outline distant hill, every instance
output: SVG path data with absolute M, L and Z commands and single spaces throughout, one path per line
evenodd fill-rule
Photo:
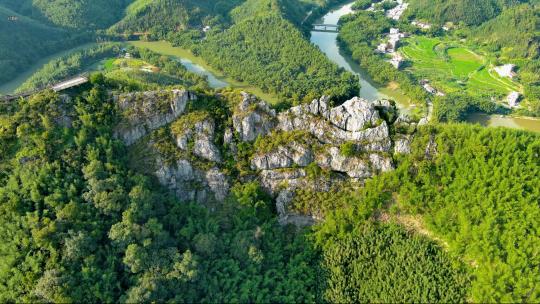
M 111 28 L 111 32 L 118 33 L 150 32 L 159 37 L 163 37 L 170 32 L 187 29 L 193 27 L 200 27 L 203 23 L 206 25 L 219 25 L 224 23 L 227 15 L 230 10 L 244 0 L 224 0 L 220 1 L 210 0 L 135 0 L 126 9 L 124 18 Z
M 17 13 L 0 5 L 0 72 L 0 82 L 8 81 L 41 57 L 72 46 L 85 38 L 82 35 L 70 33 L 65 30 L 46 25 L 24 16 Z
M 411 6 L 407 14 L 413 17 L 426 20 L 435 23 L 441 24 L 447 22 L 451 22 L 458 23 L 462 22 L 468 25 L 477 25 L 496 17 L 504 8 L 515 5 L 520 3 L 527 2 L 527 0 L 410 0 Z
M 505 56 L 513 58 L 536 58 L 540 57 L 540 5 L 525 4 L 503 11 L 500 15 L 493 19 L 488 21 L 473 31 L 473 39 L 479 42 L 490 46 L 495 50 L 506 49 Z
M 43 22 L 70 29 L 93 29 L 106 28 L 118 21 L 121 17 L 125 7 L 133 0 L 94 0 L 90 1 L 82 0 L 0 0 L 0 4 L 15 11 L 20 14 Z
M 243 81 L 276 95 L 284 101 L 293 102 L 309 101 L 317 95 L 328 94 L 340 100 L 358 93 L 358 82 L 352 75 L 340 69 L 306 39 L 299 25 L 310 11 L 314 11 L 337 1 L 333 0 L 237 0 L 228 1 L 191 0 L 137 0 L 126 9 L 126 17 L 111 28 L 111 32 L 119 34 L 125 33 L 148 32 L 150 39 L 165 39 L 189 49 L 206 60 L 210 65 L 236 80 Z M 202 29 L 207 26 L 211 27 L 205 33 Z

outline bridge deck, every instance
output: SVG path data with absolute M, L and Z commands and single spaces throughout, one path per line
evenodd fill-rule
M 338 25 L 328 24 L 313 24 L 313 28 L 312 31 L 317 32 L 323 32 L 334 33 L 338 33 L 339 26 Z
M 65 81 L 61 82 L 51 87 L 56 92 L 68 89 L 72 87 L 78 86 L 87 82 L 88 82 L 88 78 L 83 76 L 81 76 Z
M 10 95 L 0 96 L 0 101 L 5 102 L 9 102 L 20 98 L 24 98 L 49 88 L 57 92 L 69 89 L 70 88 L 78 86 L 88 82 L 89 81 L 88 77 L 84 76 L 78 76 L 71 79 L 66 80 L 50 86 L 32 91 L 20 93 L 15 95 Z

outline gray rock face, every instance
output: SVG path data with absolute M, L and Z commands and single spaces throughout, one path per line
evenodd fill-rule
M 228 194 L 230 188 L 228 180 L 226 176 L 216 168 L 212 168 L 206 172 L 200 170 L 196 168 L 187 160 L 178 160 L 175 165 L 167 165 L 160 162 L 159 169 L 154 173 L 160 183 L 176 193 L 178 198 L 187 202 L 191 201 L 196 202 L 203 203 L 210 199 L 214 199 L 218 201 L 223 201 Z
M 222 159 L 219 149 L 213 143 L 215 135 L 215 122 L 210 118 L 205 118 L 204 120 L 196 122 L 193 127 L 188 128 L 176 136 L 176 141 L 177 147 L 183 150 L 188 150 L 190 141 L 194 140 L 193 150 L 192 152 L 197 156 L 206 160 L 220 163 Z
M 281 189 L 295 189 L 301 185 L 305 184 L 305 179 L 307 175 L 304 169 L 287 169 L 285 170 L 266 170 L 262 171 L 259 175 L 261 183 L 264 189 L 274 194 L 278 193 Z
M 328 99 L 324 97 L 319 100 L 315 100 L 311 104 L 294 107 L 278 116 L 279 123 L 277 129 L 284 131 L 289 131 L 301 130 L 306 131 L 314 136 L 320 141 L 327 144 L 340 144 L 348 141 L 359 142 L 365 151 L 384 152 L 390 152 L 392 145 L 388 126 L 386 122 L 381 120 L 376 108 L 376 104 L 357 98 L 348 101 L 341 106 L 331 109 L 328 107 Z
M 435 136 L 434 138 L 433 134 L 430 138 L 425 150 L 425 157 L 428 159 L 432 159 L 437 156 L 438 152 L 438 146 L 435 140 Z
M 116 128 L 114 133 L 116 137 L 124 141 L 125 145 L 130 145 L 153 130 L 154 130 L 174 121 L 177 117 L 183 113 L 189 100 L 195 100 L 196 96 L 188 91 L 180 90 L 167 91 L 132 93 L 114 96 L 114 100 L 118 104 L 123 116 L 122 121 Z
M 263 136 L 271 132 L 275 128 L 276 122 L 275 120 L 276 114 L 275 110 L 271 109 L 264 101 L 259 101 L 253 96 L 243 92 L 243 101 L 238 106 L 233 115 L 233 125 L 236 132 L 240 135 L 240 139 L 245 142 L 254 141 L 259 135 Z
M 227 177 L 221 172 L 217 168 L 213 168 L 206 172 L 205 178 L 211 191 L 213 192 L 216 200 L 221 201 L 225 200 L 229 192 L 230 186 Z
M 361 131 L 368 127 L 375 126 L 380 119 L 379 113 L 372 104 L 365 100 L 356 97 L 339 106 L 331 109 L 329 120 L 332 124 L 343 130 L 351 132 L 356 132 Z
M 223 142 L 229 149 L 227 157 L 235 157 L 239 141 L 250 142 L 261 136 L 282 136 L 259 148 L 272 147 L 270 151 L 260 151 L 251 156 L 250 163 L 254 175 L 248 175 L 247 179 L 257 178 L 264 189 L 275 197 L 280 223 L 300 225 L 313 224 L 323 213 L 316 210 L 308 211 L 313 214 L 296 214 L 288 209 L 299 189 L 324 192 L 344 184 L 355 186 L 361 185 L 363 180 L 379 173 L 394 170 L 394 164 L 391 155 L 395 153 L 410 153 L 411 133 L 416 127 L 415 123 L 405 116 L 396 117 L 396 109 L 392 103 L 385 100 L 370 102 L 360 98 L 354 98 L 337 107 L 330 107 L 329 97 L 323 97 L 308 104 L 294 107 L 278 115 L 264 102 L 244 92 L 243 99 L 234 110 L 231 126 L 224 127 Z M 184 158 L 171 165 L 160 163 L 155 174 L 161 183 L 176 193 L 179 198 L 185 201 L 204 202 L 208 200 L 224 201 L 229 193 L 230 185 L 228 178 L 218 167 L 222 166 L 223 156 L 216 145 L 216 124 L 209 115 L 200 115 L 189 113 L 184 122 L 179 121 L 173 129 L 177 147 L 199 158 L 192 163 Z M 119 137 L 130 143 L 147 134 L 150 130 L 171 122 L 182 114 L 191 96 L 177 92 L 165 108 L 158 98 L 143 94 L 140 103 L 137 96 L 128 96 L 118 101 L 122 109 L 129 114 L 132 109 L 131 104 L 142 103 L 142 115 L 136 114 L 137 119 L 130 119 L 131 115 L 126 115 L 130 127 L 119 130 Z M 407 131 L 392 139 L 388 123 L 385 119 Z M 355 147 L 354 156 L 342 155 L 340 144 L 349 143 Z M 426 154 L 437 148 L 426 148 Z M 296 132 L 292 134 L 283 134 L 279 132 Z
M 407 135 L 403 135 L 396 138 L 394 142 L 394 153 L 397 154 L 410 154 L 411 152 L 411 146 L 412 136 Z
M 343 156 L 340 152 L 339 148 L 335 147 L 331 147 L 324 153 L 318 154 L 316 161 L 318 165 L 322 168 L 337 172 L 346 173 L 350 178 L 357 179 L 363 179 L 368 178 L 380 172 L 386 172 L 394 169 L 392 161 L 389 157 L 384 157 L 377 153 L 373 153 L 368 156 L 360 157 L 356 156 L 350 157 Z
M 297 166 L 304 167 L 310 164 L 313 160 L 314 156 L 311 150 L 296 142 L 292 142 L 286 146 L 281 146 L 276 149 L 278 150 L 265 154 L 259 155 L 255 155 L 251 163 L 251 168 L 254 170 L 270 170 L 282 168 L 290 168 L 296 165 Z
M 360 158 L 354 157 L 348 157 L 342 156 L 338 148 L 334 147 L 328 149 L 327 153 L 324 153 L 317 156 L 317 164 L 322 168 L 323 168 L 338 172 L 345 173 L 351 178 L 360 179 L 367 178 L 371 176 L 371 171 L 369 165 L 369 161 L 364 160 Z

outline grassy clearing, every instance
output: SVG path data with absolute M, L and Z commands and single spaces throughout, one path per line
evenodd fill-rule
M 521 91 L 520 85 L 509 79 L 500 77 L 495 73 L 491 71 L 491 64 L 483 57 L 462 46 L 448 45 L 439 39 L 423 37 L 414 37 L 406 40 L 406 44 L 399 49 L 412 64 L 407 69 L 418 77 L 428 79 L 438 88 L 446 92 L 453 92 L 465 89 L 474 94 L 505 95 L 512 91 Z

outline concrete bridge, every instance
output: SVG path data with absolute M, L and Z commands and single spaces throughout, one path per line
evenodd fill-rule
M 25 98 L 32 95 L 47 89 L 51 89 L 56 92 L 63 91 L 75 87 L 79 86 L 88 82 L 89 80 L 86 75 L 81 75 L 74 77 L 43 88 L 30 91 L 24 92 L 14 95 L 10 95 L 0 96 L 0 102 L 9 102 L 21 98 Z
M 321 32 L 338 33 L 339 27 L 338 25 L 328 24 L 313 24 L 313 30 L 311 31 L 317 32 Z

